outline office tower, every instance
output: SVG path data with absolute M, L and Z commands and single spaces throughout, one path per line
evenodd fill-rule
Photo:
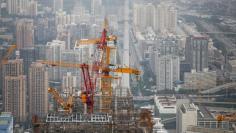
M 193 104 L 183 104 L 179 107 L 178 107 L 177 111 L 176 120 L 176 133 L 184 133 L 186 132 L 188 127 L 191 126 L 197 126 L 197 107 Z
M 156 63 L 156 78 L 157 90 L 172 90 L 174 81 L 175 81 L 179 80 L 180 72 L 179 74 L 180 67 L 179 69 L 180 65 L 179 57 L 174 55 L 158 55 L 157 59 L 155 63 Z
M 8 63 L 3 65 L 3 81 L 4 79 L 3 88 L 3 99 L 4 111 L 12 113 L 17 123 L 18 122 L 24 122 L 26 119 L 27 114 L 26 111 L 26 77 L 27 76 L 23 75 L 23 60 L 21 59 L 16 59 L 14 60 L 9 60 Z
M 208 68 L 208 37 L 202 36 L 196 36 L 192 35 L 188 37 L 187 37 L 185 49 L 185 57 L 187 62 L 190 63 L 192 69 L 196 70 L 197 72 L 199 71 L 203 71 L 204 68 Z
M 1 120 L 0 128 L 0 132 L 3 133 L 13 133 L 13 125 L 14 127 L 13 122 L 13 117 L 11 113 L 9 112 L 2 112 L 0 116 L 0 122 Z
M 58 62 L 62 61 L 61 59 L 62 53 L 65 49 L 65 43 L 64 41 L 54 40 L 52 42 L 48 42 L 46 46 L 46 60 L 53 61 L 60 61 Z M 53 68 L 49 68 L 48 73 L 49 71 L 49 80 L 52 81 L 60 81 L 61 77 L 62 77 L 61 68 L 59 67 L 51 67 Z
M 62 12 L 63 10 L 63 1 L 65 0 L 53 0 L 53 11 L 56 12 L 61 10 Z
M 29 69 L 29 112 L 31 117 L 28 118 L 30 118 L 34 115 L 36 115 L 40 117 L 44 117 L 48 112 L 48 74 L 46 66 L 40 63 L 34 63 L 36 62 L 32 63 Z
M 34 47 L 34 27 L 33 20 L 31 19 L 19 19 L 21 20 L 17 21 L 16 26 L 16 41 L 17 47 L 18 49 L 25 48 L 30 48 Z
M 77 86 L 77 78 L 76 80 L 77 77 L 72 75 L 71 72 L 67 72 L 63 77 L 62 84 L 62 89 L 64 93 L 69 94 L 74 94 L 75 92 L 75 90 Z

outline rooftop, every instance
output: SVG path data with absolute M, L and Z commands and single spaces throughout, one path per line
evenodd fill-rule
M 180 108 L 183 113 L 185 113 L 189 111 L 197 111 L 197 107 L 193 104 L 192 103 L 190 104 L 186 103 L 188 104 L 182 104 L 182 106 Z
M 229 60 L 229 64 L 233 66 L 234 67 L 236 67 L 236 60 Z

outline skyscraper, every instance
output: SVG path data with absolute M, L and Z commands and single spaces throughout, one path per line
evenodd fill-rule
M 192 36 L 187 37 L 185 49 L 185 57 L 187 62 L 190 63 L 191 67 L 191 69 L 193 69 L 197 71 L 202 71 L 205 69 L 203 68 L 208 68 L 208 37 L 202 36 L 196 36 L 190 35 Z
M 22 19 L 18 21 L 17 20 L 16 27 L 16 41 L 17 47 L 18 49 L 25 48 L 30 48 L 34 47 L 34 29 L 33 20 L 29 19 Z
M 17 123 L 18 122 L 24 122 L 26 119 L 27 114 L 26 113 L 26 77 L 27 76 L 23 75 L 23 60 L 21 59 L 16 59 L 14 60 L 9 60 L 8 63 L 3 65 L 3 81 L 4 79 L 3 88 L 3 99 L 4 111 L 12 113 Z
M 48 91 L 47 93 L 48 87 L 48 74 L 46 66 L 40 63 L 32 63 L 29 69 L 29 112 L 30 116 L 36 115 L 40 117 L 44 117 L 48 112 Z

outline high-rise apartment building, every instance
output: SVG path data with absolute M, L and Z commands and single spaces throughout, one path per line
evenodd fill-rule
M 192 36 L 187 37 L 187 39 L 185 47 L 185 57 L 187 62 L 190 63 L 192 69 L 196 70 L 198 73 L 198 71 L 202 71 L 206 68 L 208 68 L 208 37 L 202 36 L 196 36 L 190 35 Z
M 77 86 L 77 78 L 76 80 L 77 77 L 72 75 L 69 71 L 68 73 L 65 73 L 67 74 L 63 76 L 62 85 L 62 89 L 64 93 L 71 94 L 75 93 L 75 90 Z
M 60 62 L 62 58 L 62 53 L 65 49 L 65 43 L 64 41 L 54 40 L 52 42 L 48 42 L 46 46 L 46 60 L 53 61 L 58 61 Z M 53 68 L 49 68 L 48 73 L 49 71 L 49 80 L 52 81 L 60 81 L 62 76 L 61 69 L 60 67 L 51 67 Z
M 48 112 L 48 91 L 47 93 L 48 87 L 48 72 L 46 66 L 40 63 L 34 63 L 36 62 L 32 63 L 29 69 L 29 115 L 31 116 L 36 115 L 40 117 L 44 117 Z
M 19 50 L 20 52 L 20 58 L 23 59 L 24 65 L 24 75 L 28 75 L 30 65 L 32 65 L 30 64 L 36 60 L 36 57 L 35 48 L 31 47 L 33 48 L 23 48 Z
M 146 10 L 146 14 L 144 14 L 146 17 L 146 25 L 150 27 L 154 28 L 155 18 L 155 10 L 156 10 L 154 5 L 151 3 L 149 3 L 145 6 Z
M 32 16 L 36 16 L 37 14 L 37 1 L 33 0 L 7 0 L 7 10 L 10 15 L 17 15 Z
M 176 120 L 176 133 L 184 133 L 186 132 L 188 127 L 191 126 L 197 126 L 197 107 L 193 104 L 183 104 L 179 107 L 178 107 L 177 111 Z
M 34 47 L 34 27 L 33 20 L 31 19 L 19 19 L 21 20 L 17 21 L 16 26 L 16 41 L 17 47 L 18 49 L 25 48 L 30 48 Z
M 57 34 L 55 22 L 55 17 L 49 18 L 51 17 L 44 17 L 42 18 L 36 18 L 34 25 L 35 27 L 35 32 L 34 30 L 35 36 L 35 44 L 46 44 L 47 42 L 52 40 L 55 39 Z
M 173 85 L 174 81 L 175 81 L 179 80 L 180 74 L 179 72 L 180 68 L 180 61 L 178 56 L 172 55 L 158 55 L 158 57 L 156 57 L 156 62 L 155 60 L 156 66 L 156 78 L 157 90 L 171 90 L 173 89 Z
M 101 16 L 104 8 L 102 8 L 102 0 L 91 0 L 91 14 L 94 16 Z
M 7 49 L 3 47 L 0 47 L 0 61 L 2 61 L 2 60 L 5 55 L 7 51 Z M 0 91 L 2 91 L 3 86 L 2 82 L 3 84 L 3 80 L 2 80 L 0 80 Z M 2 67 L 0 67 L 0 74 L 1 76 L 2 74 Z M 1 79 L 3 78 L 0 76 Z
M 163 4 L 153 5 L 155 4 L 149 3 L 147 4 L 134 4 L 133 9 L 133 21 L 135 26 L 141 30 L 145 30 L 147 27 L 151 27 L 156 31 L 163 33 L 167 31 L 171 32 L 175 32 L 176 31 L 177 21 L 177 11 L 174 7 Z
M 135 26 L 139 27 L 138 28 L 142 29 L 146 28 L 146 7 L 143 5 L 138 4 L 134 4 L 133 9 L 133 17 L 134 21 L 133 21 Z
M 12 113 L 14 117 L 16 122 L 24 122 L 26 119 L 27 114 L 26 111 L 26 77 L 27 76 L 23 75 L 23 60 L 21 59 L 16 59 L 14 60 L 9 60 L 8 63 L 3 65 L 2 78 L 4 80 L 3 85 L 3 101 L 4 111 Z
M 53 11 L 56 12 L 61 10 L 62 12 L 63 8 L 64 3 L 63 5 L 64 0 L 53 0 Z
M 175 8 L 171 7 L 170 8 L 168 11 L 168 26 L 167 27 L 169 31 L 174 33 L 175 31 L 176 33 L 177 23 L 177 10 Z

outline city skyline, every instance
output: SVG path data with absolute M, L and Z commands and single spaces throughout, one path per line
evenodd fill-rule
M 235 125 L 236 119 L 236 38 L 236 0 L 203 0 L 199 1 L 191 0 L 126 0 L 122 1 L 106 0 L 0 0 L 0 6 L 0 122 L 0 132 L 70 132 L 87 133 L 91 132 L 114 133 L 124 132 L 173 133 L 221 132 L 232 133 L 236 131 Z

